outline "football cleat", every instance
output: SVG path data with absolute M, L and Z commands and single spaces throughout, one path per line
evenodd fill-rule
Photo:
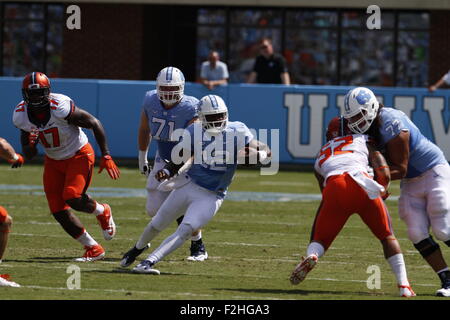
M 398 285 L 398 288 L 400 288 L 400 296 L 403 297 L 415 297 L 416 295 L 414 291 L 412 290 L 411 286 L 407 285 Z
M 313 254 L 312 254 L 305 258 L 302 258 L 302 260 L 296 267 L 292 273 L 290 277 L 290 281 L 293 285 L 297 285 L 305 279 L 307 274 L 314 268 L 318 260 L 318 259 L 317 255 Z
M 137 249 L 136 246 L 135 246 L 127 252 L 124 255 L 120 263 L 120 266 L 124 268 L 130 266 L 136 259 L 141 253 L 150 247 L 150 244 L 147 244 L 144 248 L 140 249 Z
M 436 291 L 436 296 L 445 297 L 450 297 L 450 281 L 448 280 L 442 283 L 442 288 Z
M 12 281 L 9 275 L 10 274 L 0 274 L 0 287 L 20 287 L 20 285 Z
M 190 252 L 190 256 L 186 259 L 189 261 L 203 261 L 207 259 L 208 258 L 208 254 L 203 243 L 200 238 L 200 240 L 191 242 Z
M 112 216 L 112 212 L 111 207 L 107 204 L 103 204 L 104 208 L 104 212 L 96 217 L 103 231 L 103 235 L 105 240 L 111 240 L 114 236 L 116 232 L 116 227 Z
M 105 255 L 105 251 L 101 245 L 97 244 L 97 245 L 90 246 L 86 246 L 84 247 L 86 250 L 83 256 L 74 260 L 77 262 L 90 262 L 98 260 L 103 259 Z
M 143 260 L 143 261 L 133 268 L 133 272 L 143 274 L 149 274 L 160 275 L 160 271 L 156 269 L 153 268 L 154 264 L 154 263 L 149 260 Z

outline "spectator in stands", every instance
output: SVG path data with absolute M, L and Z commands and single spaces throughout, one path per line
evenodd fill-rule
M 286 62 L 283 56 L 274 52 L 272 43 L 271 39 L 267 38 L 262 38 L 259 42 L 259 49 L 261 53 L 256 59 L 253 70 L 250 74 L 247 83 L 266 83 L 281 84 L 290 85 L 290 78 L 287 67 Z
M 229 76 L 227 64 L 221 61 L 220 62 L 220 57 L 218 52 L 213 50 L 209 53 L 207 61 L 203 62 L 201 66 L 200 79 L 202 84 L 203 84 L 210 90 L 214 89 L 215 86 L 222 85 L 227 85 Z
M 441 86 L 445 83 L 445 84 L 450 85 L 450 69 L 446 74 L 441 77 L 436 83 L 432 85 L 428 88 L 430 92 L 432 92 L 439 88 Z

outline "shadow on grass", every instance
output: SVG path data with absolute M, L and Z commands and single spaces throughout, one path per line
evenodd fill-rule
M 387 296 L 384 294 L 379 294 L 371 293 L 360 291 L 349 291 L 327 290 L 310 290 L 288 289 L 257 289 L 237 288 L 233 289 L 229 288 L 212 288 L 215 290 L 233 291 L 249 293 L 270 294 L 279 294 L 284 295 L 288 294 L 305 295 L 303 296 L 320 294 L 323 295 L 358 295 L 370 297 L 376 297 Z
M 80 257 L 68 256 L 63 256 L 61 257 L 32 257 L 26 260 L 18 260 L 12 259 L 4 260 L 4 262 L 8 262 L 29 263 L 82 263 L 91 264 L 96 262 L 97 261 L 91 262 L 80 262 L 74 261 L 75 259 Z M 113 262 L 118 262 L 119 260 L 120 259 L 110 258 L 104 258 L 106 259 L 99 260 L 100 263 L 100 261 Z

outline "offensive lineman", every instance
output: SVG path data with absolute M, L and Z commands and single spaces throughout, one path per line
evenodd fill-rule
M 450 167 L 443 153 L 438 146 L 427 139 L 414 124 L 402 111 L 387 107 L 378 102 L 373 92 L 367 88 L 358 87 L 349 91 L 344 100 L 345 111 L 344 116 L 348 121 L 349 128 L 356 133 L 366 133 L 374 137 L 379 144 L 379 150 L 385 149 L 392 180 L 401 179 L 401 193 L 399 201 L 399 216 L 406 223 L 408 231 L 408 237 L 422 256 L 437 274 L 441 281 L 441 288 L 436 291 L 437 296 L 450 297 L 450 271 L 443 257 L 439 246 L 433 239 L 429 232 L 430 226 L 437 239 L 450 246 Z
M 37 142 L 41 143 L 45 151 L 45 158 L 43 178 L 44 189 L 50 210 L 53 216 L 66 232 L 84 246 L 85 252 L 83 256 L 75 261 L 85 262 L 102 259 L 105 255 L 103 247 L 94 240 L 86 230 L 79 219 L 69 210 L 70 208 L 95 215 L 102 229 L 105 240 L 110 240 L 114 237 L 116 230 L 110 206 L 106 204 L 99 204 L 86 193 L 91 181 L 95 159 L 94 151 L 87 138 L 81 128 L 92 129 L 102 154 L 99 173 L 105 168 L 112 179 L 119 179 L 120 172 L 110 155 L 103 126 L 99 120 L 84 110 L 76 106 L 69 96 L 50 92 L 50 81 L 44 73 L 38 72 L 33 72 L 26 75 L 22 84 L 22 94 L 24 100 L 17 105 L 13 113 L 13 123 L 21 131 L 21 142 L 25 158 L 32 159 L 37 153 Z
M 269 148 L 255 139 L 245 124 L 241 122 L 228 122 L 228 111 L 224 101 L 217 95 L 208 95 L 201 99 L 198 108 L 200 122 L 196 122 L 187 128 L 187 132 L 180 143 L 183 147 L 183 151 L 193 158 L 193 163 L 187 173 L 179 176 L 182 180 L 169 195 L 155 216 L 145 229 L 135 246 L 124 255 L 121 262 L 122 268 L 131 265 L 139 254 L 139 249 L 143 248 L 173 221 L 184 214 L 184 219 L 175 232 L 164 240 L 158 248 L 132 270 L 137 273 L 160 274 L 159 270 L 152 268 L 155 264 L 182 245 L 189 237 L 192 231 L 202 227 L 210 221 L 220 208 L 237 167 L 237 159 L 247 159 L 252 156 L 260 162 L 266 161 L 271 155 Z M 184 164 L 176 164 L 171 162 L 156 173 L 156 180 L 161 181 L 170 181 L 169 178 L 175 175 Z
M 187 127 L 192 123 L 198 119 L 196 107 L 198 99 L 192 96 L 184 95 L 184 89 L 185 79 L 183 73 L 177 68 L 169 66 L 162 69 L 159 73 L 156 80 L 158 89 L 147 92 L 144 99 L 138 134 L 139 156 L 139 168 L 142 174 L 148 175 L 146 187 L 147 193 L 146 209 L 149 216 L 154 217 L 156 213 L 170 193 L 160 188 L 159 189 L 160 182 L 155 179 L 155 174 L 164 167 L 165 163 L 171 160 L 171 151 L 178 141 L 172 141 L 171 136 L 174 130 Z M 190 256 L 186 259 L 189 261 L 203 261 L 209 257 L 203 243 L 201 230 L 196 230 L 192 233 L 190 252 Z M 156 140 L 158 147 L 153 169 L 149 172 L 151 168 L 149 167 L 147 157 L 149 145 L 152 140 Z M 183 217 L 176 221 L 180 223 Z M 141 252 L 147 248 L 146 246 Z
M 410 286 L 407 276 L 404 260 L 399 243 L 394 236 L 390 221 L 390 217 L 381 195 L 386 195 L 390 179 L 388 167 L 383 156 L 368 143 L 368 135 L 346 133 L 343 117 L 335 117 L 330 122 L 327 129 L 327 143 L 321 148 L 315 163 L 315 172 L 322 194 L 322 200 L 313 224 L 311 235 L 311 241 L 307 249 L 307 257 L 302 260 L 293 271 L 290 279 L 292 284 L 297 284 L 304 280 L 306 276 L 315 266 L 319 258 L 323 256 L 350 216 L 356 212 L 382 244 L 384 255 L 395 275 L 400 289 L 400 297 L 412 297 L 416 295 Z M 373 167 L 376 181 L 369 177 L 368 168 L 369 164 Z

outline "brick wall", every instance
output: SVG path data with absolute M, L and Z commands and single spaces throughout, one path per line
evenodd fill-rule
M 79 4 L 81 11 L 81 30 L 72 30 L 64 29 L 62 77 L 73 78 L 93 78 L 138 80 L 142 79 L 143 41 L 143 9 L 142 5 L 108 4 Z
M 450 11 L 441 10 L 443 11 L 431 11 L 430 39 L 430 49 L 429 72 L 429 83 L 432 84 L 441 78 L 450 68 Z

